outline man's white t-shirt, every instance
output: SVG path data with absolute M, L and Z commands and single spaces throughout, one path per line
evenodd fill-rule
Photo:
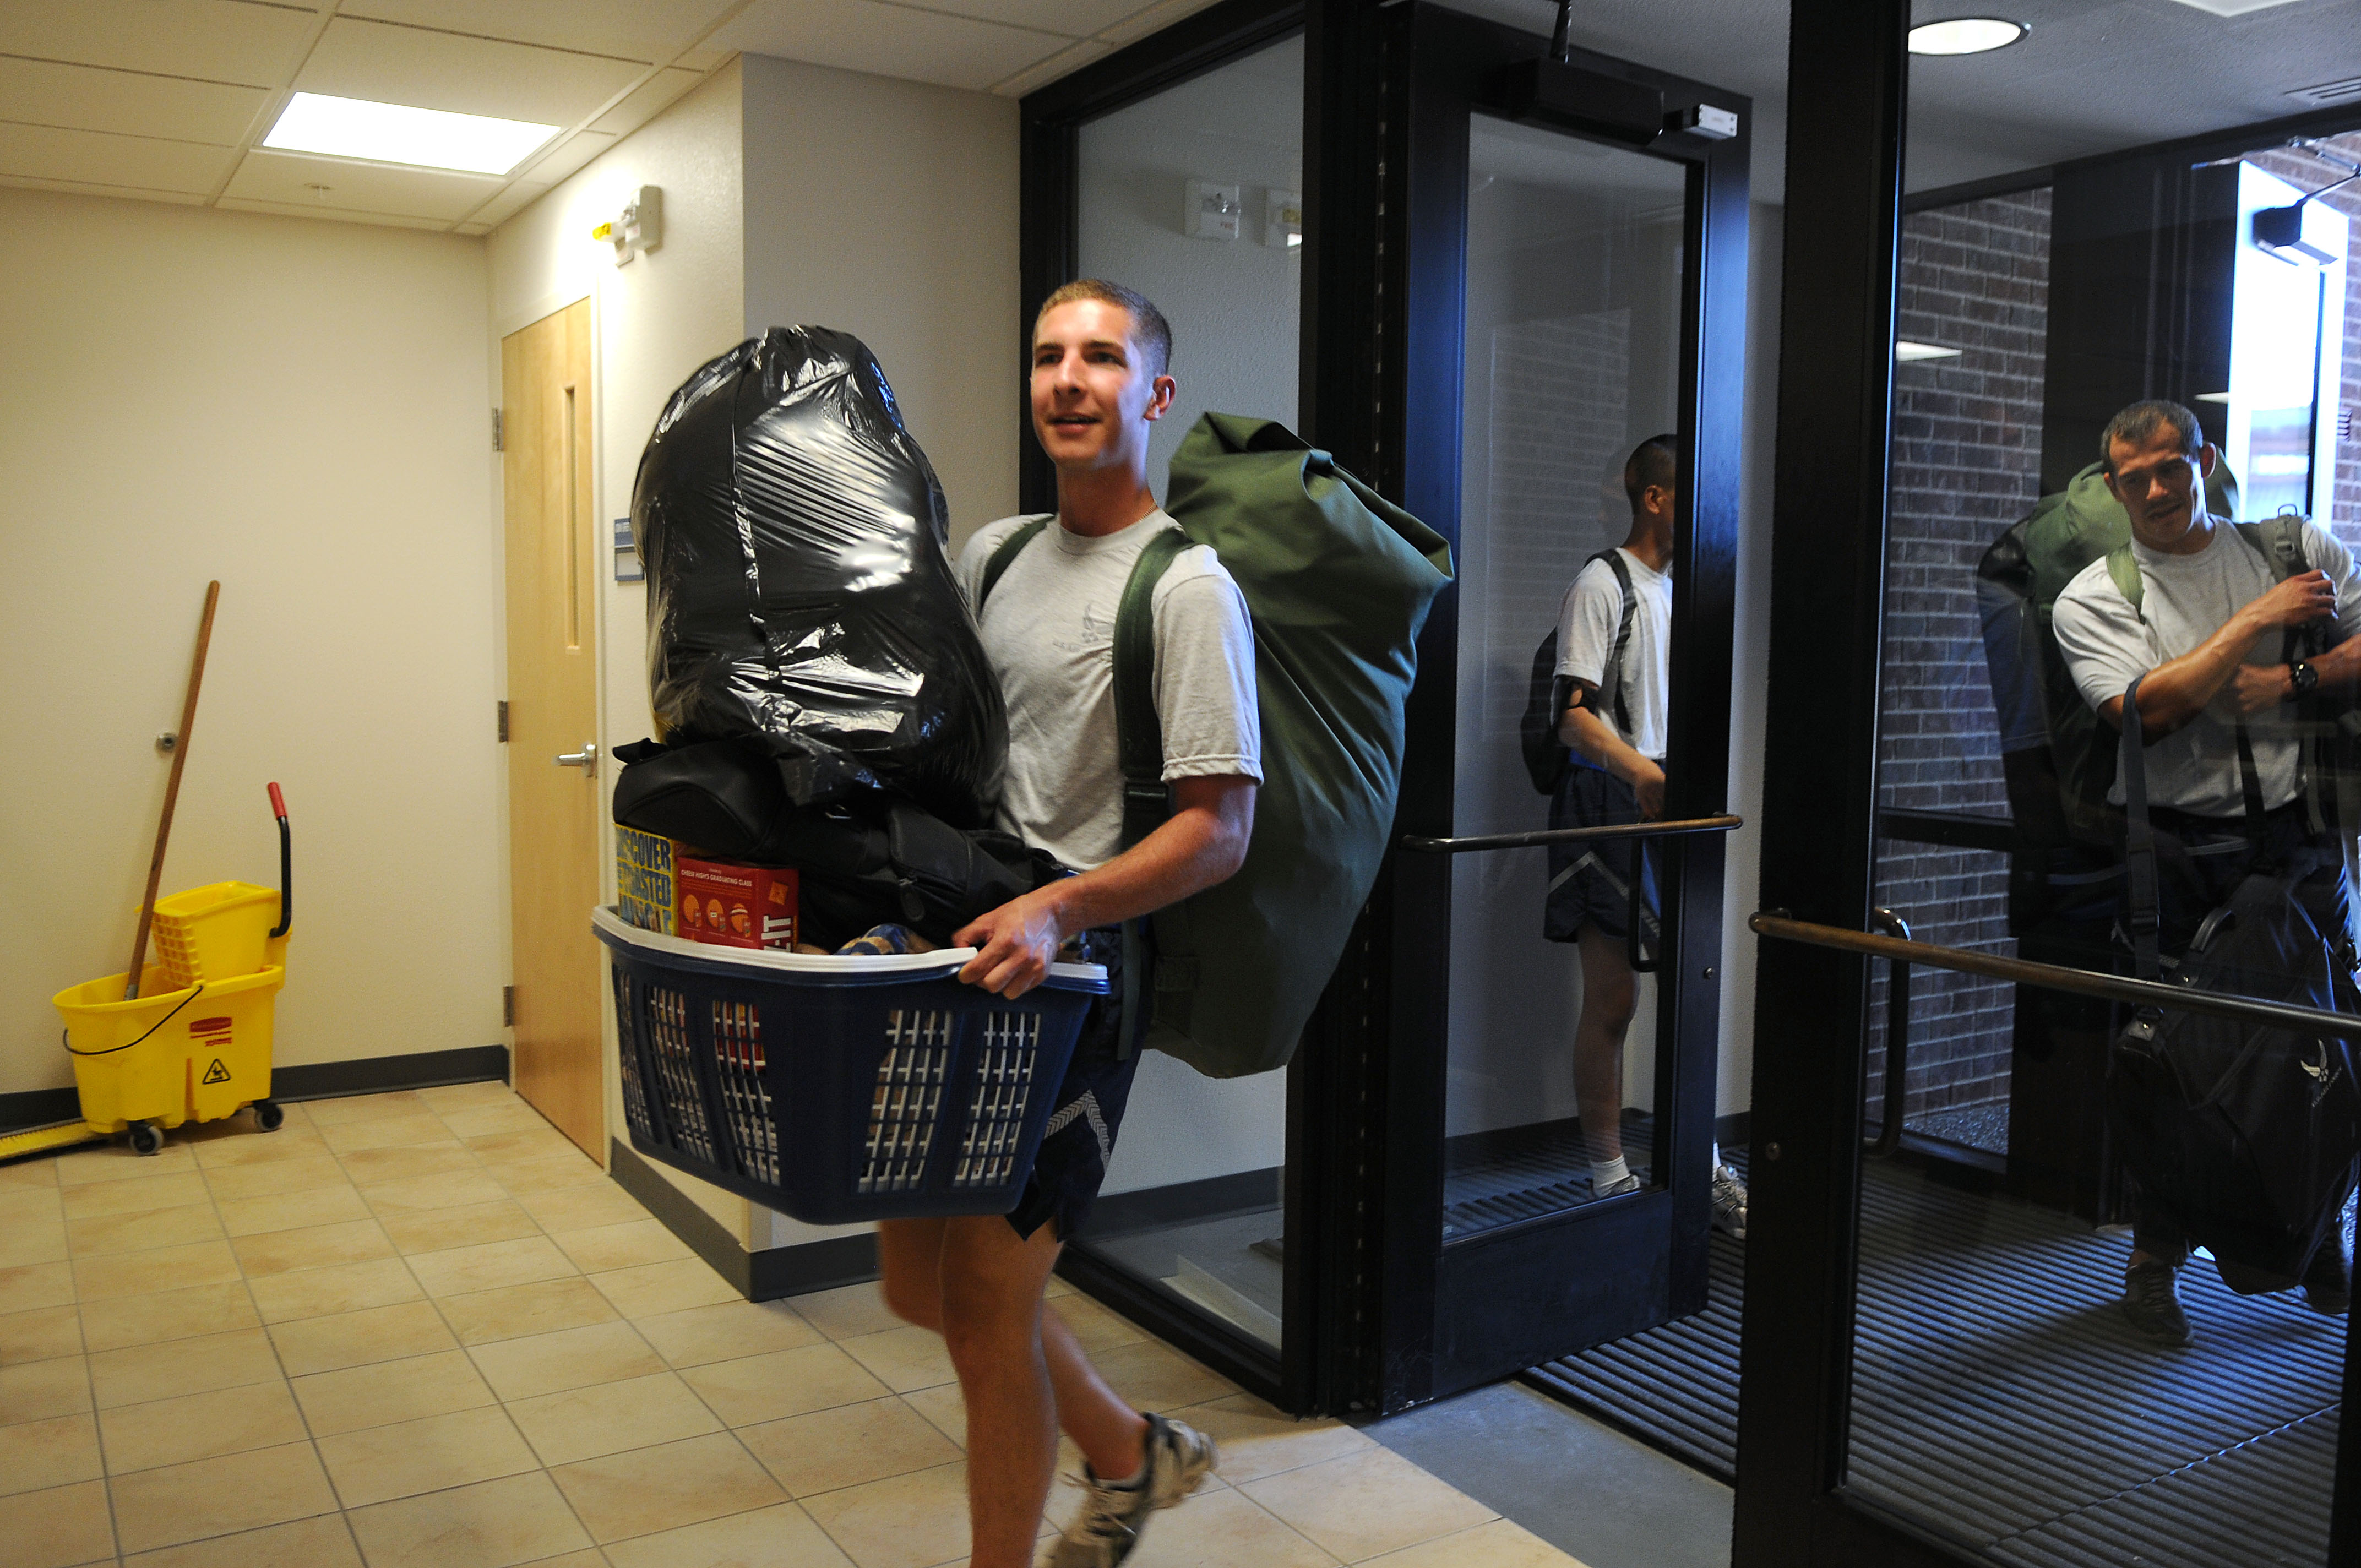
M 2206 549 L 2187 556 L 2153 551 L 2135 540 L 2129 547 L 2144 578 L 2143 606 L 2136 611 L 2111 579 L 2103 556 L 2070 580 L 2055 603 L 2052 626 L 2076 686 L 2093 709 L 2124 695 L 2132 679 L 2194 650 L 2278 580 L 2273 565 L 2229 523 L 2219 520 Z M 2145 773 L 2150 804 L 2216 818 L 2243 817 L 2244 800 L 2235 748 L 2236 708 L 2233 685 L 2227 684 L 2192 723 L 2147 747 Z M 2285 704 L 2246 717 L 2266 809 L 2275 808 L 2294 798 L 2301 783 L 2301 741 L 2291 726 L 2295 708 Z M 2334 584 L 2339 638 L 2361 632 L 2361 591 L 2349 551 L 2325 532 L 2307 522 L 2301 542 L 2306 560 Z M 2246 663 L 2269 666 L 2282 663 L 2283 632 L 2276 628 L 2262 634 L 2244 656 Z M 2109 799 L 2123 804 L 2125 784 L 2118 777 Z
M 1628 731 L 1617 722 L 1615 693 L 1601 692 L 1596 714 L 1641 756 L 1661 762 L 1666 752 L 1671 576 L 1648 566 L 1629 550 L 1617 550 L 1630 573 L 1637 603 L 1631 636 L 1625 651 L 1621 674 L 1623 707 L 1631 724 Z M 1585 565 L 1566 592 L 1559 614 L 1557 674 L 1599 686 L 1613 649 L 1621 617 L 1622 593 L 1612 568 L 1605 560 L 1592 560 Z
M 978 618 L 983 643 L 1005 697 L 1010 729 L 1009 760 L 997 825 L 1078 869 L 1089 870 L 1115 858 L 1121 849 L 1122 783 L 1115 720 L 1113 634 L 1117 607 L 1134 565 L 1152 533 L 1178 524 L 1161 509 L 1115 534 L 1088 538 L 1052 523 L 1022 549 L 995 584 Z M 1151 596 L 1154 647 L 1153 695 L 1162 730 L 1165 779 L 1236 774 L 1260 781 L 1258 708 L 1251 626 L 1241 593 L 1211 548 L 1192 545 L 1174 557 Z M 956 565 L 957 578 L 972 607 L 986 566 L 1004 540 L 1033 519 L 1018 516 L 989 524 L 970 539 Z

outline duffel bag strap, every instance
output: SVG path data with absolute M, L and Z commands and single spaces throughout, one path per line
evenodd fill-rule
M 2125 868 L 2129 928 L 2135 957 L 2135 972 L 2139 979 L 2154 981 L 2160 977 L 2158 938 L 2160 927 L 2160 897 L 2156 850 L 2146 788 L 2144 754 L 2145 740 L 2136 696 L 2145 674 L 2131 681 L 2125 691 L 2122 710 L 2119 769 L 2125 791 Z
M 2244 813 L 2244 829 L 2248 850 L 2247 862 L 2250 872 L 2262 869 L 2265 847 L 2265 809 L 2259 778 L 2246 723 L 2242 718 L 2235 726 L 2235 748 L 2240 769 Z
M 1162 778 L 1163 749 L 1160 720 L 1155 706 L 1153 598 L 1156 586 L 1174 558 L 1192 543 L 1178 527 L 1162 529 L 1148 540 L 1125 585 L 1115 614 L 1112 643 L 1114 704 L 1123 794 L 1120 847 L 1128 850 L 1154 832 L 1170 816 L 1170 793 Z M 1150 1021 L 1151 964 L 1155 961 L 1144 917 L 1124 922 L 1124 1014 L 1117 1058 L 1126 1059 L 1136 1050 Z
M 1012 532 L 994 551 L 985 564 L 979 584 L 972 612 L 979 620 L 984 604 L 995 586 L 1023 550 L 1045 530 L 1053 518 L 1053 514 L 1041 514 Z

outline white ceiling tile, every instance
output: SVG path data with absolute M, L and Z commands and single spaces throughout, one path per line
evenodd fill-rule
M 434 170 L 410 169 L 258 149 L 247 152 L 224 194 L 242 201 L 279 203 L 299 208 L 319 206 L 452 222 L 468 216 L 503 185 L 499 179 Z
M 339 15 L 398 22 L 473 35 L 620 57 L 645 62 L 666 62 L 730 8 L 730 0 L 345 0 Z
M 898 0 L 916 8 L 1081 38 L 1122 22 L 1139 8 L 1142 0 Z
M 294 83 L 302 91 L 454 112 L 563 126 L 579 123 L 642 72 L 628 61 L 339 16 L 330 25 Z
M 1113 51 L 1115 46 L 1094 39 L 1084 39 L 994 85 L 990 90 L 1004 96 L 1019 97 L 1057 80 Z
M 0 117 L 23 123 L 226 145 L 239 144 L 269 95 L 263 89 L 188 81 L 111 70 L 0 57 Z
M 1062 36 L 928 12 L 867 0 L 760 0 L 708 40 L 714 46 L 942 85 L 983 90 L 1064 49 L 1069 41 Z
M 194 143 L 0 122 L 0 175 L 197 193 L 210 193 L 238 156 L 236 149 Z
M 592 129 L 617 136 L 625 135 L 643 125 L 703 80 L 702 74 L 692 71 L 668 69 L 660 71 L 592 124 Z
M 1121 46 L 1147 37 L 1213 4 L 1215 0 L 1156 0 L 1156 2 L 1137 9 L 1131 16 L 1117 23 L 1101 28 L 1095 36 L 1111 43 Z
M 728 61 L 732 50 L 701 47 L 685 52 L 673 62 L 678 67 L 708 74 Z
M 0 6 L 0 53 L 260 86 L 275 85 L 293 65 L 317 18 L 309 10 L 223 0 L 12 0 Z
M 496 227 L 531 204 L 552 187 L 548 182 L 519 180 L 512 182 L 486 204 L 467 215 L 467 225 L 480 225 L 486 228 Z
M 83 181 L 59 181 L 0 174 L 0 187 L 153 201 L 202 207 L 208 201 L 204 193 L 170 192 Z
M 518 171 L 520 176 L 529 175 L 534 181 L 554 184 L 567 178 L 597 158 L 618 139 L 613 134 L 585 130 L 546 153 L 540 160 Z
M 276 202 L 225 195 L 214 204 L 220 209 L 388 226 L 447 232 L 452 227 L 450 220 L 336 207 L 317 203 Z

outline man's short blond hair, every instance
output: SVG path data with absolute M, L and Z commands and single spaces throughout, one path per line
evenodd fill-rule
M 1123 308 L 1131 315 L 1133 339 L 1148 359 L 1151 378 L 1168 374 L 1171 350 L 1171 334 L 1169 323 L 1158 307 L 1137 291 L 1104 280 L 1083 278 L 1063 284 L 1046 298 L 1036 315 L 1036 329 L 1043 316 L 1060 305 L 1093 300 Z

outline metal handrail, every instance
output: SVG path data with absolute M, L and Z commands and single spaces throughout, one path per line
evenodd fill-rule
M 2361 1041 L 2361 1016 L 2129 978 L 2075 968 L 1986 954 L 1795 920 L 1779 912 L 1759 912 L 1749 918 L 1749 927 L 1759 935 L 2120 1002 L 2136 1006 L 2181 1011 L 2276 1025 L 2304 1033 Z
M 1400 849 L 1418 852 L 1449 854 L 1612 839 L 1730 831 L 1743 826 L 1743 819 L 1732 814 L 1705 817 L 1455 838 L 1406 836 L 1400 842 Z

